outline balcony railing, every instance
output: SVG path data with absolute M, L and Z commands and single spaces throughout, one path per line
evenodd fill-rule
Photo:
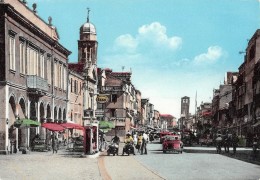
M 48 84 L 47 80 L 38 76 L 34 75 L 28 75 L 27 78 L 27 85 L 29 92 L 35 93 L 37 94 L 41 93 L 40 94 L 48 91 Z
M 102 87 L 101 90 L 102 91 L 106 92 L 109 91 L 114 92 L 119 91 L 123 91 L 124 90 L 122 86 L 104 86 L 106 87 Z

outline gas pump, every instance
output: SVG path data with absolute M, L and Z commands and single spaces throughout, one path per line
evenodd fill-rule
M 96 153 L 98 150 L 98 124 L 94 123 L 92 123 L 92 124 L 84 126 L 84 154 L 88 154 L 90 155 Z

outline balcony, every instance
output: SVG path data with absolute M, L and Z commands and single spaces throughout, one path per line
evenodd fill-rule
M 28 75 L 27 78 L 27 83 L 28 93 L 34 95 L 42 96 L 45 95 L 45 94 L 48 90 L 48 84 L 47 80 L 44 79 L 38 76 L 34 75 Z
M 122 86 L 105 86 L 101 88 L 101 91 L 104 92 L 119 92 L 124 90 Z

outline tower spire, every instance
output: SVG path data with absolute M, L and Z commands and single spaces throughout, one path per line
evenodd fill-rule
M 89 16 L 90 8 L 87 8 L 87 21 L 89 24 Z

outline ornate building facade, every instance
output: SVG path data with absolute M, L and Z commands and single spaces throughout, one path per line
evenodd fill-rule
M 47 120 L 50 121 L 62 121 L 66 119 L 67 109 L 67 78 L 68 66 L 67 68 L 68 56 L 72 53 L 59 43 L 59 37 L 55 27 L 51 23 L 51 17 L 49 17 L 49 24 L 42 20 L 36 13 L 36 6 L 31 10 L 23 2 L 16 0 L 5 0 L 0 3 L 0 64 L 1 69 L 0 74 L 0 91 L 1 95 L 0 100 L 3 106 L 0 111 L 0 152 L 5 154 L 11 152 L 11 142 L 14 149 L 28 148 L 30 145 L 30 141 L 38 132 L 44 139 L 46 134 L 45 129 L 40 127 L 27 129 L 18 129 L 13 126 L 16 119 L 28 118 L 39 122 Z

